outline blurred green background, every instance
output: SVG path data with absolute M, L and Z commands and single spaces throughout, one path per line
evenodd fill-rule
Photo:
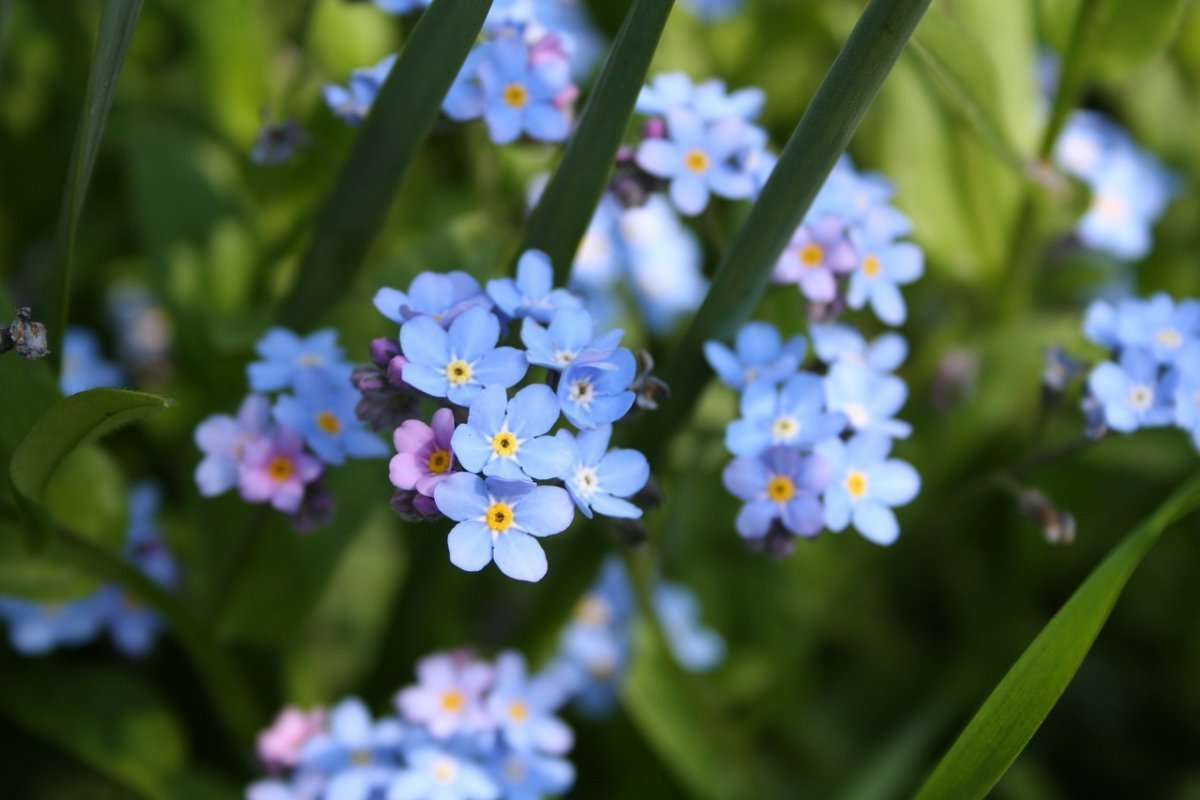
M 908 795 L 1031 639 L 1115 542 L 1198 465 L 1188 438 L 1172 428 L 1112 439 L 1026 476 L 1078 519 L 1075 544 L 1052 546 L 989 478 L 1030 453 L 1078 438 L 1083 420 L 1070 402 L 1039 424 L 1042 347 L 1061 342 L 1085 353 L 1079 326 L 1086 302 L 1112 283 L 1200 297 L 1200 16 L 1191 7 L 1153 58 L 1107 62 L 1089 81 L 1087 103 L 1110 114 L 1184 179 L 1184 189 L 1156 230 L 1154 253 L 1137 266 L 1046 246 L 1032 305 L 1017 318 L 998 314 L 1019 205 L 1030 188 L 973 135 L 910 51 L 902 58 L 851 147 L 858 165 L 890 176 L 930 267 L 910 296 L 910 401 L 903 414 L 917 432 L 897 450 L 923 473 L 922 496 L 901 513 L 902 539 L 884 550 L 853 535 L 824 535 L 779 563 L 745 552 L 731 525 L 738 503 L 720 489 L 724 425 L 735 413 L 733 394 L 712 386 L 659 473 L 667 503 L 648 520 L 663 542 L 663 572 L 700 593 L 706 621 L 726 636 L 730 654 L 721 669 L 680 688 L 657 654 L 646 648 L 621 706 L 608 721 L 576 720 L 577 797 L 692 797 L 716 786 L 751 785 L 761 797 L 886 798 Z M 72 321 L 103 329 L 104 290 L 123 277 L 145 281 L 168 307 L 175 327 L 174 371 L 143 386 L 180 401 L 168 414 L 108 441 L 127 477 L 156 476 L 167 490 L 166 525 L 194 605 L 249 665 L 265 711 L 358 693 L 380 712 L 421 655 L 438 648 L 522 646 L 533 658 L 548 653 L 571 605 L 618 539 L 602 526 L 580 527 L 548 545 L 551 575 L 537 587 L 516 586 L 493 571 L 468 576 L 446 564 L 440 528 L 404 526 L 386 506 L 391 487 L 378 462 L 355 462 L 333 473 L 338 519 L 309 538 L 230 496 L 202 502 L 192 484 L 194 425 L 211 412 L 232 412 L 245 391 L 244 366 L 293 272 L 320 203 L 354 134 L 322 106 L 319 88 L 399 47 L 404 26 L 371 6 L 332 0 L 156 0 L 145 6 L 119 86 L 78 241 Z M 1200 607 L 1195 589 L 1200 527 L 1194 520 L 1167 535 L 1135 576 L 1075 682 L 994 794 L 999 798 L 1200 797 Z M 172 798 L 235 797 L 256 767 L 224 738 L 184 655 L 168 635 L 147 662 L 124 662 L 104 644 L 30 661 L 0 646 L 0 795 L 17 798 L 137 797 L 128 774 L 165 775 Z M 352 357 L 365 362 L 370 338 L 394 333 L 369 303 L 379 285 L 404 286 L 420 270 L 464 269 L 481 278 L 503 273 L 520 239 L 527 179 L 552 167 L 558 151 L 544 146 L 493 147 L 480 126 L 437 129 L 408 176 L 367 267 L 329 319 Z M 0 277 L 15 299 L 36 302 L 49 264 L 98 15 L 95 0 L 0 0 L 8 14 L 0 58 Z M 781 147 L 862 7 L 858 2 L 759 0 L 737 18 L 709 29 L 677 8 L 652 69 L 681 69 L 767 90 L 764 121 Z M 1038 135 L 1036 61 L 1039 44 L 1062 45 L 1071 2 L 937 0 L 933 8 L 963 26 L 978 82 L 1011 139 L 1030 152 Z M 286 167 L 255 167 L 247 157 L 266 107 L 271 118 L 295 117 L 308 129 L 311 145 Z M 806 325 L 794 294 L 779 288 L 765 298 L 761 315 L 796 333 Z M 1038 197 L 1050 234 L 1069 226 L 1076 199 Z M 629 2 L 593 0 L 595 23 L 612 38 Z M 745 209 L 726 204 L 716 222 L 730 232 Z M 670 358 L 671 339 L 648 342 L 661 360 Z M 693 689 L 711 698 L 699 708 L 687 698 Z

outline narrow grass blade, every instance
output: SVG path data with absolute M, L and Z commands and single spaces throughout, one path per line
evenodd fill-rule
M 69 166 L 58 231 L 58 254 L 39 313 L 50 328 L 51 341 L 61 342 L 68 321 L 70 285 L 72 278 L 75 242 L 88 188 L 106 123 L 112 104 L 119 76 L 144 0 L 106 0 L 102 5 L 99 30 L 85 93 L 85 101 Z M 58 359 L 60 347 L 52 347 L 52 358 Z
M 687 418 L 709 374 L 702 357 L 702 344 L 709 338 L 729 339 L 751 314 L 766 288 L 772 268 L 866 112 L 931 0 L 871 0 L 801 119 L 760 196 L 721 261 L 708 294 L 680 344 L 666 364 L 663 376 L 671 388 L 672 396 L 643 431 L 639 441 L 664 442 Z
M 578 245 L 585 233 L 602 194 L 624 134 L 674 0 L 636 0 L 626 17 L 566 149 L 563 159 L 530 218 L 522 251 L 535 248 L 547 252 L 555 268 L 555 284 L 566 285 Z
M 1200 475 L 1183 485 L 1114 549 L 1046 626 L 995 689 L 925 783 L 917 797 L 921 800 L 982 798 L 997 783 L 1036 732 L 1074 676 L 1134 570 L 1167 527 L 1200 507 Z
M 1077 106 L 1098 50 L 1099 35 L 1115 5 L 1114 0 L 1080 0 L 1068 46 L 1063 58 L 1051 112 L 1039 150 L 1039 156 L 1044 159 L 1049 157 L 1071 111 Z
M 404 175 L 419 146 L 437 118 L 441 103 L 477 38 L 491 5 L 491 0 L 436 0 L 419 20 L 366 118 L 321 211 L 313 238 L 293 286 L 280 311 L 284 324 L 302 328 L 310 326 L 349 289 L 382 225 Z

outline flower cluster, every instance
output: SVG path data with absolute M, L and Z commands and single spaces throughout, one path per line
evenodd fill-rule
M 555 715 L 569 698 L 569 691 L 554 671 L 530 675 L 520 653 L 504 651 L 491 664 L 462 651 L 430 655 L 417 665 L 418 683 L 398 691 L 394 701 L 395 713 L 376 720 L 358 698 L 345 699 L 328 711 L 287 708 L 259 738 L 259 757 L 275 777 L 250 786 L 247 800 L 369 800 L 376 797 L 391 800 L 480 800 L 537 798 L 562 795 L 574 785 L 574 766 L 564 757 L 574 745 L 573 731 Z
M 387 454 L 386 445 L 363 427 L 355 413 L 361 398 L 350 379 L 354 367 L 344 360 L 333 330 L 325 330 L 303 337 L 283 328 L 271 328 L 255 346 L 261 360 L 250 364 L 247 369 L 251 393 L 245 398 L 236 417 L 222 414 L 209 416 L 195 429 L 195 442 L 204 455 L 195 472 L 195 479 L 202 496 L 216 496 L 236 487 L 245 502 L 270 504 L 276 509 L 291 516 L 298 530 L 308 530 L 329 517 L 332 502 L 318 481 L 327 465 L 342 465 L 347 458 L 383 457 Z
M 90 595 L 72 601 L 49 603 L 0 596 L 0 617 L 9 625 L 9 639 L 14 649 L 25 655 L 41 655 L 60 647 L 77 647 L 90 643 L 107 630 L 115 646 L 128 657 L 141 657 L 148 653 L 161 626 L 160 617 L 114 584 L 106 584 Z M 150 483 L 139 483 L 129 493 L 129 523 L 123 550 L 124 559 L 161 585 L 172 587 L 178 582 L 176 565 L 159 530 L 157 519 L 161 498 L 158 487 Z
M 1100 436 L 1107 428 L 1127 434 L 1141 428 L 1175 425 L 1187 431 L 1200 449 L 1200 300 L 1176 301 L 1160 292 L 1147 300 L 1128 299 L 1115 304 L 1097 300 L 1088 310 L 1084 325 L 1085 336 L 1112 352 L 1109 359 L 1093 367 L 1088 376 L 1084 408 L 1091 418 L 1090 433 Z
M 356 372 L 355 383 L 365 392 L 360 414 L 378 428 L 392 425 L 396 453 L 390 465 L 390 478 L 398 490 L 392 506 L 406 517 L 421 519 L 448 518 L 456 523 L 448 537 L 451 563 L 467 571 L 478 571 L 494 560 L 500 570 L 516 580 L 539 581 L 548 567 L 539 539 L 562 532 L 572 523 L 576 506 L 585 516 L 640 517 L 643 511 L 627 500 L 644 486 L 650 474 L 645 457 L 633 450 L 609 449 L 612 425 L 624 417 L 635 403 L 636 360 L 630 350 L 620 347 L 621 330 L 600 333 L 578 296 L 552 286 L 552 266 L 543 252 L 533 250 L 520 257 L 516 277 L 489 281 L 486 290 L 467 273 L 423 273 L 414 279 L 407 292 L 385 287 L 374 297 L 377 309 L 400 327 L 398 339 L 374 342 L 375 365 Z M 420 416 L 420 399 L 442 406 L 425 421 Z M 578 431 L 553 430 L 562 418 Z M 531 372 L 546 379 L 520 386 Z M 522 347 L 500 344 L 506 337 Z

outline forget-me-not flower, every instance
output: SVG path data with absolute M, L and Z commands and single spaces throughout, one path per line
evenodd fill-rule
M 865 365 L 846 362 L 834 364 L 825 378 L 826 405 L 829 410 L 844 414 L 851 429 L 856 432 L 873 432 L 897 438 L 904 438 L 911 434 L 912 428 L 908 423 L 894 418 L 907 400 L 907 387 L 903 380 L 897 377 L 878 373 Z
M 669 194 L 673 204 L 685 215 L 693 216 L 702 212 L 708 203 L 710 192 L 728 199 L 745 199 L 755 191 L 753 181 L 732 162 L 733 157 L 747 147 L 747 125 L 739 119 L 728 119 L 707 123 L 698 115 L 690 111 L 679 109 L 668 115 L 668 138 L 645 139 L 638 147 L 636 158 L 638 165 L 652 175 L 670 181 Z
M 707 671 L 715 667 L 723 660 L 726 648 L 724 640 L 715 630 L 705 627 L 700 621 L 700 605 L 697 597 L 687 586 L 661 581 L 655 586 L 654 599 L 654 608 L 675 658 L 685 669 L 696 672 Z
M 723 80 L 713 78 L 695 85 L 687 73 L 677 71 L 657 74 L 640 91 L 636 106 L 638 113 L 668 118 L 676 110 L 684 110 L 698 115 L 703 121 L 710 122 L 726 119 L 754 120 L 760 114 L 766 98 L 765 91 L 755 87 L 748 87 L 728 93 Z
M 803 224 L 795 231 L 788 246 L 775 265 L 771 280 L 780 283 L 796 283 L 805 297 L 817 303 L 831 303 L 837 295 L 837 277 L 850 273 L 858 263 L 857 252 L 847 237 L 844 223 L 838 216 L 825 216 L 810 224 Z
M 1103 406 L 1104 418 L 1108 427 L 1127 434 L 1142 427 L 1152 427 L 1170 424 L 1174 416 L 1172 405 L 1174 388 L 1171 384 L 1176 377 L 1172 372 L 1163 378 L 1152 354 L 1144 348 L 1130 347 L 1123 350 L 1119 363 L 1107 361 L 1096 366 L 1089 375 L 1088 386 L 1091 393 Z
M 385 800 L 496 800 L 501 796 L 499 789 L 486 772 L 472 761 L 450 750 L 432 746 L 419 746 L 407 750 L 405 754 L 406 765 L 391 782 L 384 796 Z
M 824 495 L 825 523 L 832 531 L 840 531 L 851 524 L 866 538 L 878 544 L 889 545 L 899 536 L 899 525 L 891 508 L 909 503 L 920 489 L 920 477 L 908 463 L 888 457 L 892 442 L 888 437 L 871 434 L 860 434 L 845 442 L 840 439 L 830 439 L 817 446 L 816 454 L 828 463 L 833 478 Z
M 389 468 L 391 482 L 399 489 L 416 491 L 422 496 L 430 499 L 431 507 L 434 487 L 455 471 L 455 461 L 451 441 L 455 426 L 454 415 L 450 409 L 442 408 L 434 413 L 430 424 L 415 420 L 407 420 L 395 429 L 393 436 L 394 444 L 397 454 L 391 459 Z
M 125 384 L 125 378 L 120 368 L 116 364 L 105 359 L 102 355 L 100 341 L 93 332 L 86 328 L 75 326 L 70 326 L 63 339 L 62 364 L 59 383 L 62 393 L 67 396 L 89 389 L 118 387 Z
M 387 56 L 373 66 L 354 70 L 346 87 L 334 84 L 325 84 L 322 89 L 324 99 L 327 105 L 335 115 L 351 125 L 356 125 L 362 122 L 368 114 L 382 85 L 390 73 L 396 59 L 395 54 Z
M 9 626 L 9 642 L 17 652 L 29 656 L 41 655 L 61 646 L 73 647 L 88 643 L 98 636 L 104 623 L 104 609 L 98 593 L 80 599 L 62 602 L 36 602 L 0 596 L 0 616 Z
M 556 310 L 572 308 L 579 309 L 582 305 L 580 299 L 565 289 L 554 289 L 553 284 L 553 270 L 549 257 L 541 250 L 528 250 L 518 260 L 516 278 L 493 279 L 488 282 L 487 291 L 497 308 L 511 318 L 528 317 L 542 323 L 550 322 Z
M 562 371 L 583 354 L 585 358 L 608 357 L 616 349 L 623 335 L 623 330 L 612 330 L 594 339 L 594 320 L 589 311 L 581 309 L 565 309 L 555 312 L 548 327 L 543 327 L 532 319 L 526 319 L 522 325 L 521 338 L 527 349 L 526 356 L 529 362 L 556 371 Z
M 344 360 L 343 350 L 337 345 L 337 332 L 332 329 L 321 330 L 307 336 L 301 336 L 287 329 L 277 327 L 269 330 L 256 344 L 255 349 L 262 360 L 248 364 L 247 371 L 250 386 L 253 392 L 272 392 L 297 387 L 300 376 L 318 374 L 336 380 L 348 380 L 353 367 Z
M 475 66 L 486 104 L 483 116 L 493 142 L 505 145 L 514 141 L 523 133 L 538 141 L 556 142 L 566 140 L 571 128 L 570 110 L 562 100 L 573 94 L 569 63 L 564 59 L 546 59 L 535 63 L 531 59 L 528 45 L 517 35 L 500 35 L 488 44 L 486 53 Z
M 293 514 L 298 511 L 304 498 L 306 486 L 319 478 L 323 471 L 322 462 L 304 451 L 303 438 L 296 432 L 284 427 L 276 427 L 269 435 L 251 440 L 244 445 L 242 456 L 238 466 L 238 485 L 242 498 L 248 502 L 270 502 L 273 507 L 285 513 Z
M 837 323 L 820 323 L 809 326 L 814 351 L 821 362 L 831 366 L 840 363 L 864 365 L 879 373 L 889 373 L 895 371 L 907 357 L 908 349 L 906 340 L 899 333 L 891 332 L 880 335 L 869 343 L 861 333 L 848 325 Z
M 617 518 L 638 518 L 642 516 L 642 510 L 626 499 L 641 490 L 649 479 L 649 466 L 644 454 L 632 449 L 608 449 L 612 431 L 611 425 L 602 425 L 573 437 L 569 432 L 560 432 L 557 437 L 570 443 L 572 456 L 570 465 L 561 476 L 569 493 L 582 513 L 590 519 L 594 513 Z
M 295 395 L 285 394 L 278 398 L 273 408 L 273 416 L 277 422 L 301 434 L 309 448 L 326 463 L 338 465 L 343 464 L 347 457 L 360 458 L 380 457 L 387 454 L 387 445 L 365 428 L 356 416 L 355 410 L 361 396 L 349 382 L 333 381 L 321 375 L 307 375 L 296 379 L 297 391 Z
M 308 738 L 301 750 L 300 769 L 317 771 L 328 778 L 323 797 L 341 800 L 371 800 L 395 775 L 403 732 L 395 720 L 374 721 L 364 703 L 356 698 L 348 698 L 330 709 L 327 729 Z
M 563 372 L 557 389 L 558 399 L 563 415 L 578 428 L 587 430 L 619 420 L 631 409 L 636 396 L 629 388 L 637 374 L 636 361 L 630 351 L 619 347 L 610 356 L 588 355 L 577 357 Z
M 471 308 L 478 307 L 486 310 L 491 308 L 493 302 L 483 291 L 477 280 L 466 272 L 453 271 L 446 273 L 423 272 L 414 278 L 407 293 L 387 286 L 378 290 L 373 300 L 375 307 L 392 322 L 402 323 L 419 316 L 428 316 L 446 329 L 462 314 Z
M 745 324 L 737 333 L 733 350 L 719 342 L 710 340 L 704 344 L 704 353 L 709 363 L 720 379 L 732 388 L 740 390 L 759 379 L 778 383 L 796 373 L 803 362 L 807 350 L 804 336 L 796 335 L 784 342 L 777 328 L 770 323 L 754 321 Z
M 759 380 L 746 387 L 740 399 L 741 418 L 727 426 L 725 439 L 727 448 L 737 456 L 755 456 L 772 446 L 808 447 L 830 437 L 838 435 L 846 426 L 846 418 L 841 413 L 826 413 L 823 378 L 811 373 L 803 372 L 791 377 L 778 390 L 772 381 Z
M 571 789 L 575 781 L 575 767 L 565 759 L 532 752 L 509 751 L 494 753 L 488 763 L 489 773 L 507 800 L 541 800 L 562 795 Z
M 269 400 L 261 395 L 251 394 L 244 399 L 236 417 L 222 414 L 210 416 L 198 425 L 194 434 L 195 443 L 205 456 L 196 467 L 194 478 L 201 495 L 207 497 L 216 496 L 235 486 L 238 480 L 238 467 L 245 445 L 250 441 L 264 436 L 270 427 L 271 405 Z
M 411 723 L 422 725 L 435 739 L 444 740 L 456 735 L 476 733 L 491 728 L 492 722 L 483 703 L 483 694 L 493 682 L 493 667 L 463 652 L 432 654 L 417 663 L 417 684 L 404 688 L 396 695 L 395 702 L 404 719 Z
M 912 282 L 920 278 L 924 270 L 923 254 L 919 247 L 909 242 L 880 242 L 856 235 L 853 239 L 860 256 L 858 265 L 851 276 L 846 298 L 848 304 L 851 308 L 860 309 L 869 303 L 878 318 L 889 325 L 898 325 L 904 322 L 906 315 L 906 305 L 898 287 Z
M 480 308 L 470 308 L 455 319 L 447 332 L 430 316 L 415 316 L 402 326 L 400 334 L 401 345 L 408 362 L 403 366 L 402 375 L 406 383 L 433 397 L 445 397 L 455 404 L 468 406 L 485 387 L 510 388 L 524 377 L 529 365 L 523 353 L 511 347 L 496 347 L 500 334 L 500 324 L 495 315 Z
M 562 755 L 571 749 L 574 739 L 571 729 L 554 714 L 564 698 L 553 677 L 528 677 L 524 656 L 508 650 L 496 658 L 494 684 L 486 699 L 486 707 L 507 746 L 519 752 L 539 752 L 551 755 Z
M 535 384 L 522 389 L 509 400 L 505 391 L 496 385 L 483 390 L 471 405 L 467 424 L 457 427 L 451 439 L 453 451 L 464 469 L 489 476 L 512 480 L 547 480 L 560 477 L 568 467 L 571 457 L 571 447 L 567 441 L 546 434 L 559 418 L 559 404 L 552 390 L 544 384 Z
M 821 459 L 804 455 L 793 447 L 771 447 L 759 456 L 744 456 L 733 459 L 726 467 L 722 476 L 725 487 L 745 504 L 737 516 L 735 527 L 739 534 L 746 539 L 758 539 L 766 536 L 773 522 L 779 520 L 788 531 L 798 536 L 814 536 L 824 526 L 824 516 L 818 497 L 830 481 L 828 466 Z

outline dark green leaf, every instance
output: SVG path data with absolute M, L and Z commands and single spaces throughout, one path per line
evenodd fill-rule
M 585 233 L 602 193 L 664 26 L 673 5 L 673 0 L 636 0 L 625 20 L 567 147 L 562 161 L 531 216 L 522 250 L 537 248 L 548 254 L 554 267 L 556 284 L 566 284 L 579 242 Z
M 919 800 L 983 798 L 996 783 L 1034 735 L 1072 679 L 1108 617 L 1128 579 L 1165 529 L 1200 507 L 1200 476 L 1186 483 L 1122 541 L 1098 567 L 1039 634 L 985 702 L 923 786 L 918 796 Z
M 281 310 L 285 325 L 306 328 L 346 293 L 379 231 L 410 162 L 437 117 L 443 99 L 475 41 L 491 5 L 491 0 L 436 0 L 421 17 L 383 86 L 345 161 L 318 220 L 312 243 L 300 266 L 296 281 Z
M 710 338 L 729 339 L 752 313 L 767 286 L 773 266 L 850 139 L 929 4 L 929 0 L 871 0 L 805 112 L 761 194 L 720 263 L 710 289 L 679 347 L 673 352 L 663 374 L 673 393 L 643 430 L 639 441 L 665 441 L 687 418 L 709 374 L 702 357 L 702 344 Z
M 185 761 L 185 741 L 179 724 L 161 699 L 127 669 L 94 664 L 83 668 L 56 661 L 29 660 L 8 663 L 0 689 L 0 713 L 33 735 L 46 740 L 99 771 L 150 797 L 163 797 Z

